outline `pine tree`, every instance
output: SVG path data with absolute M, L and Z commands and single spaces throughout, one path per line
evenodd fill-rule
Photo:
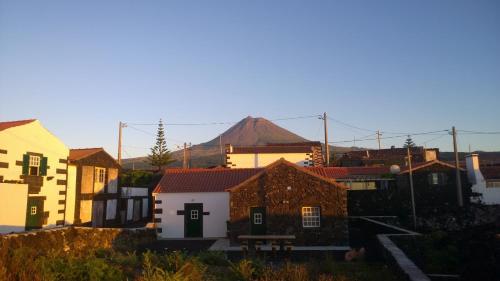
M 156 142 L 155 146 L 151 150 L 151 154 L 147 156 L 151 165 L 157 167 L 160 172 L 163 167 L 175 161 L 172 157 L 171 153 L 166 146 L 165 135 L 162 121 L 161 118 L 158 125 L 158 129 L 156 138 Z
M 409 148 L 411 148 L 416 146 L 412 139 L 410 135 L 409 134 L 403 146 L 405 148 L 411 147 Z

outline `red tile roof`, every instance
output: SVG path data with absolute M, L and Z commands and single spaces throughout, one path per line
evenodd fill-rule
M 104 150 L 103 148 L 84 148 L 80 149 L 70 149 L 69 158 L 69 160 L 76 161 L 94 154 Z
M 227 189 L 238 185 L 263 171 L 266 168 L 230 169 L 201 169 L 167 169 L 164 175 L 154 191 L 154 193 L 171 193 L 194 192 L 221 192 Z M 308 168 L 297 167 L 303 169 L 307 172 L 312 173 L 327 179 L 338 179 L 359 176 L 381 176 L 390 172 L 389 168 L 383 167 L 306 167 Z
M 156 193 L 171 193 L 194 192 L 224 192 L 225 189 L 236 185 L 258 173 L 264 169 L 262 168 L 255 169 L 169 169 L 165 170 L 165 173 L 153 192 Z
M 385 175 L 390 173 L 390 167 L 310 167 L 306 169 L 325 177 L 336 179 L 353 177 L 354 176 L 380 176 Z
M 19 126 L 21 126 L 30 123 L 34 121 L 36 121 L 36 119 L 30 119 L 26 120 L 11 121 L 5 122 L 0 122 L 0 131 L 14 127 Z
M 500 179 L 500 166 L 482 166 L 481 165 L 480 170 L 483 176 L 486 180 L 494 180 Z
M 437 160 L 435 160 L 431 161 L 418 163 L 412 165 L 412 171 L 418 170 L 423 168 L 431 166 L 435 164 L 436 164 L 447 167 L 453 169 L 455 169 L 455 166 L 445 162 Z M 410 172 L 408 167 L 403 167 L 400 173 L 402 173 L 401 174 Z M 460 169 L 461 171 L 465 171 L 465 169 L 461 168 Z

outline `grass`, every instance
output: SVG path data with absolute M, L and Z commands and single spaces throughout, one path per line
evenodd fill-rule
M 230 281 L 268 281 L 272 280 L 281 281 L 307 281 L 311 280 L 332 281 L 370 281 L 381 280 L 394 281 L 399 279 L 386 265 L 378 263 L 354 262 L 338 262 L 327 256 L 321 259 L 300 263 L 287 263 L 276 264 L 257 259 L 244 259 L 236 261 L 229 261 L 223 252 L 201 252 L 195 255 L 189 255 L 184 252 L 177 251 L 164 254 L 159 254 L 148 251 L 141 254 L 133 252 L 121 252 L 109 249 L 98 249 L 84 256 L 59 252 L 50 252 L 45 255 L 34 257 L 30 249 L 22 248 L 15 250 L 9 262 L 0 266 L 0 280 L 38 281 L 67 280 L 122 280 L 155 281 L 165 280 L 170 281 L 209 281 L 213 280 Z

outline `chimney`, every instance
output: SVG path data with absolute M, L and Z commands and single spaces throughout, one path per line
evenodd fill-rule
M 225 150 L 226 154 L 231 154 L 233 151 L 233 146 L 230 144 L 225 144 Z
M 465 157 L 466 162 L 467 174 L 469 181 L 473 184 L 479 183 L 478 182 L 478 178 L 477 174 L 479 173 L 480 174 L 481 173 L 479 167 L 479 159 L 478 154 L 474 153 L 470 154 Z

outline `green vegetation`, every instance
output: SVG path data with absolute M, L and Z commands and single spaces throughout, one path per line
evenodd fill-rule
M 121 173 L 120 176 L 120 186 L 124 187 L 149 187 L 152 185 L 153 179 L 153 173 L 149 171 L 132 170 L 130 171 L 126 171 Z
M 172 157 L 171 152 L 167 149 L 166 144 L 165 135 L 162 121 L 160 118 L 157 134 L 155 147 L 151 148 L 151 153 L 152 154 L 148 155 L 148 159 L 151 165 L 157 167 L 159 171 L 169 164 L 175 161 Z
M 385 265 L 360 262 L 349 263 L 345 262 L 338 262 L 328 257 L 304 263 L 286 263 L 275 265 L 257 259 L 253 260 L 245 259 L 233 262 L 227 259 L 223 252 L 202 252 L 196 255 L 189 255 L 183 252 L 171 252 L 167 254 L 157 254 L 149 251 L 139 254 L 132 252 L 122 252 L 111 249 L 99 249 L 90 252 L 85 255 L 69 252 L 50 252 L 45 255 L 38 256 L 34 255 L 35 251 L 29 248 L 23 247 L 14 250 L 9 263 L 0 265 L 0 280 L 38 281 L 67 280 L 126 280 L 149 281 L 171 280 L 190 281 L 216 280 L 229 281 L 269 281 L 273 280 L 294 281 L 306 281 L 310 280 L 333 281 L 398 280 L 393 273 Z

